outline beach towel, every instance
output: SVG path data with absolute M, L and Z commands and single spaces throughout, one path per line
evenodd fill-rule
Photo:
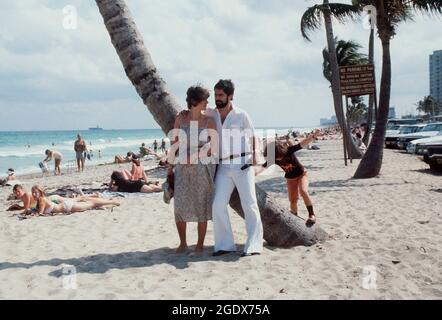
M 161 192 L 151 193 L 132 193 L 120 192 L 116 192 L 107 190 L 103 192 L 102 195 L 104 198 L 121 197 L 125 198 L 132 197 L 161 197 L 162 195 L 162 193 Z

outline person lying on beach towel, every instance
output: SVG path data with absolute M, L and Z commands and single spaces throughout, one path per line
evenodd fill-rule
M 15 173 L 14 169 L 10 168 L 6 173 L 7 175 L 4 179 L 0 179 L 0 186 L 10 185 L 15 182 L 13 181 L 16 180 Z
M 118 154 L 118 155 L 115 156 L 114 163 L 120 164 L 124 163 L 128 163 L 131 162 L 133 156 L 135 156 L 135 154 L 133 152 L 129 151 L 126 156 L 127 157 L 123 157 L 123 156 Z
M 7 210 L 8 211 L 23 210 L 21 214 L 26 215 L 36 211 L 37 202 L 32 195 L 32 194 L 26 191 L 23 185 L 19 184 L 15 184 L 13 188 L 13 193 L 16 199 L 22 201 L 24 205 L 20 205 L 17 203 L 9 207 Z
M 90 197 L 81 201 L 77 201 L 74 199 L 64 199 L 57 203 L 53 202 L 49 197 L 46 197 L 45 191 L 39 186 L 36 185 L 32 187 L 32 197 L 37 201 L 36 209 L 36 213 L 38 216 L 42 216 L 62 214 L 68 214 L 87 211 L 88 210 L 100 208 L 107 205 L 115 206 L 119 206 L 121 204 L 119 202 L 113 199 L 94 198 Z
M 285 171 L 285 176 L 287 184 L 288 194 L 292 214 L 298 215 L 298 204 L 299 194 L 302 197 L 309 213 L 309 217 L 307 221 L 307 225 L 313 225 L 316 221 L 316 217 L 313 208 L 313 204 L 308 192 L 308 179 L 307 170 L 304 168 L 295 155 L 295 152 L 304 148 L 305 148 L 319 136 L 321 130 L 317 130 L 299 143 L 290 146 L 280 140 L 268 143 L 264 151 L 264 156 L 267 157 L 271 150 L 275 149 L 275 163 Z M 269 166 L 268 162 L 265 162 L 262 166 L 257 168 L 257 174 L 265 170 Z
M 162 188 L 157 184 L 149 184 L 141 180 L 137 180 L 135 181 L 127 179 L 123 173 L 119 171 L 114 171 L 111 176 L 111 181 L 109 185 L 110 190 L 131 193 L 135 193 L 139 192 L 144 193 L 161 192 Z

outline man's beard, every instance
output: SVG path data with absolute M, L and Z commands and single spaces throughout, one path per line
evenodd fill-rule
M 218 109 L 222 109 L 226 107 L 227 106 L 229 102 L 228 100 L 224 102 L 225 101 L 217 100 L 215 102 L 216 106 Z

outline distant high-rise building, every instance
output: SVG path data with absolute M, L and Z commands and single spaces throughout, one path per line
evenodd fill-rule
M 442 50 L 437 50 L 439 51 L 434 51 L 432 55 L 430 55 L 430 95 L 441 103 L 442 103 Z
M 325 118 L 321 118 L 320 121 L 320 126 L 329 126 L 337 124 L 338 121 L 337 120 L 336 116 L 333 116 L 329 119 Z
M 390 107 L 389 109 L 388 118 L 391 119 L 395 119 L 396 117 L 395 107 Z

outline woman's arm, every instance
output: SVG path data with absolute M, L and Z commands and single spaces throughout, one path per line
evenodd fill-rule
M 306 138 L 299 143 L 302 148 L 304 148 L 306 147 L 317 138 L 320 134 L 320 130 L 318 129 L 312 134 L 311 134 Z
M 38 202 L 38 215 L 44 215 L 44 211 L 46 206 L 46 201 L 44 197 L 41 197 Z
M 167 161 L 169 165 L 168 168 L 168 175 L 173 173 L 173 164 L 175 163 L 176 157 L 176 152 L 178 151 L 179 147 L 179 131 L 180 115 L 178 115 L 175 120 L 173 136 L 171 140 L 171 147 L 169 152 L 167 156 Z
M 140 164 L 141 169 L 142 173 L 142 179 L 147 183 L 148 181 L 148 177 L 142 164 Z
M 219 155 L 218 156 L 219 150 L 219 136 L 217 130 L 216 125 L 213 119 L 209 117 L 207 126 L 208 134 L 208 140 L 209 140 L 200 150 L 198 154 L 200 160 L 201 159 L 205 159 L 209 157 L 210 158 L 217 159 Z

